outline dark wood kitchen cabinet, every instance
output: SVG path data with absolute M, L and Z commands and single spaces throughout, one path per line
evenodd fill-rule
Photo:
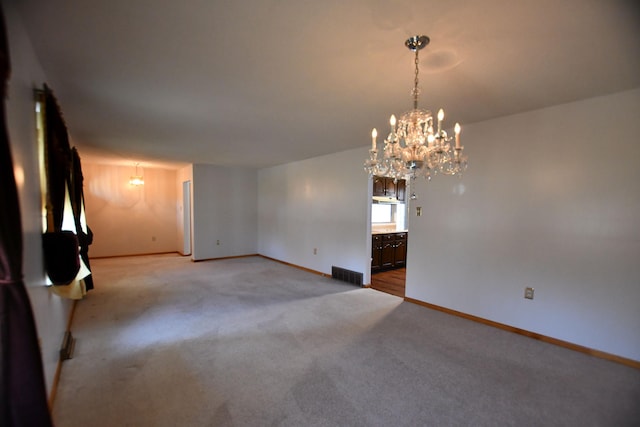
M 384 234 L 383 239 L 381 255 L 381 269 L 385 270 L 393 268 L 395 263 L 395 238 L 393 234 Z
M 382 265 L 382 235 L 378 234 L 372 235 L 372 258 L 371 271 L 376 272 L 381 271 Z
M 406 266 L 407 242 L 407 233 L 397 233 L 395 238 L 394 257 L 394 261 L 393 268 L 401 268 Z
M 373 176 L 373 196 L 377 196 L 386 197 L 396 198 L 401 201 L 405 201 L 406 184 L 405 180 L 401 179 L 395 180 L 392 178 Z
M 402 179 L 403 180 L 397 180 L 396 187 L 396 198 L 400 201 L 405 201 L 406 185 L 406 181 Z
M 373 196 L 384 196 L 386 190 L 385 186 L 386 178 L 375 176 L 374 176 L 372 180 L 373 188 Z
M 372 273 L 392 269 L 406 267 L 407 239 L 407 232 L 396 233 L 376 234 L 372 236 L 372 262 L 371 269 Z

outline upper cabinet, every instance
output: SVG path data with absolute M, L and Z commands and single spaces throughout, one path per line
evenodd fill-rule
M 387 188 L 387 178 L 374 176 L 373 179 L 373 196 L 386 196 Z
M 396 198 L 401 201 L 405 201 L 406 184 L 405 180 L 401 179 L 395 180 L 392 178 L 373 176 L 373 196 L 377 196 L 386 197 Z
M 405 201 L 406 185 L 406 181 L 403 179 L 399 180 L 397 180 L 396 187 L 396 198 L 400 201 Z

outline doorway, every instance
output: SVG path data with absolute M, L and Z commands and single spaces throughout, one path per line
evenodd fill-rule
M 183 255 L 191 255 L 191 181 L 184 181 L 182 185 L 183 207 Z
M 373 199 L 371 206 L 371 231 L 372 235 L 371 242 L 371 279 L 370 283 L 372 288 L 387 293 L 404 298 L 406 285 L 406 271 L 408 232 L 408 200 L 398 200 L 393 203 L 387 203 L 381 204 L 379 200 Z

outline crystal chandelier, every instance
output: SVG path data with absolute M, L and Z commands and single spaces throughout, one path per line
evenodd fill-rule
M 390 118 L 390 133 L 384 141 L 383 149 L 379 157 L 377 147 L 377 129 L 372 130 L 372 145 L 369 151 L 369 158 L 365 163 L 365 170 L 372 176 L 380 176 L 398 179 L 414 179 L 421 176 L 429 180 L 435 174 L 456 175 L 460 176 L 467 167 L 467 158 L 463 154 L 463 148 L 460 144 L 460 126 L 457 122 L 454 129 L 455 135 L 455 145 L 449 144 L 454 138 L 450 137 L 442 127 L 444 116 L 444 110 L 440 109 L 435 123 L 431 111 L 418 108 L 418 102 L 419 90 L 418 85 L 419 65 L 418 52 L 429 43 L 430 39 L 426 35 L 410 37 L 405 43 L 406 47 L 415 52 L 415 71 L 414 86 L 412 91 L 413 103 L 413 109 L 401 115 L 398 121 L 393 114 Z

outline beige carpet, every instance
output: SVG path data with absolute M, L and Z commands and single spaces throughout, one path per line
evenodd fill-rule
M 194 263 L 175 255 L 92 260 L 96 289 L 78 304 L 72 329 L 77 341 L 74 358 L 64 363 L 53 415 L 58 427 L 117 426 L 448 426 L 613 426 L 640 425 L 640 371 L 414 305 L 375 290 L 358 288 L 258 257 Z

